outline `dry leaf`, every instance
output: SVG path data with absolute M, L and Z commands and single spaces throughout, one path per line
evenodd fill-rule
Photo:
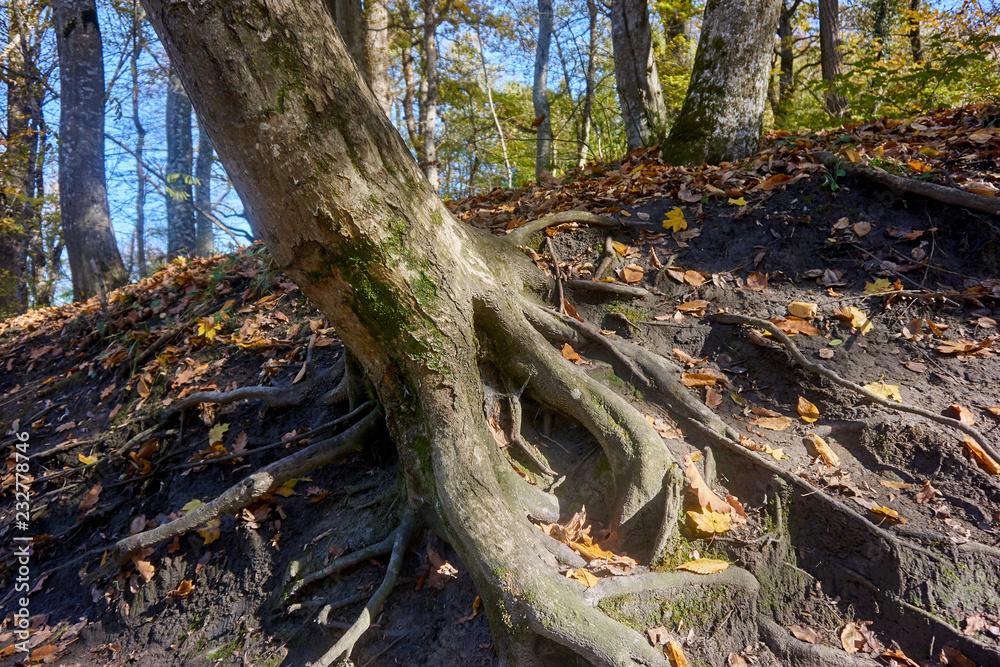
M 692 373 L 685 373 L 682 375 L 681 382 L 684 386 L 690 387 L 707 386 L 714 386 L 718 381 L 715 376 L 705 373 L 694 372 Z
M 822 335 L 822 331 L 817 328 L 806 320 L 792 316 L 785 318 L 772 318 L 770 321 L 781 331 L 789 335 L 801 334 L 809 336 L 815 336 Z
M 794 636 L 802 641 L 815 644 L 819 642 L 822 639 L 814 629 L 797 625 L 793 625 L 789 629 Z
M 876 395 L 884 399 L 898 402 L 902 402 L 901 394 L 898 385 L 891 385 L 880 382 L 866 384 L 863 388 Z
M 957 404 L 953 404 L 946 410 L 947 415 L 969 426 L 973 426 L 975 423 L 974 414 L 966 408 Z
M 841 306 L 833 311 L 833 315 L 838 318 L 849 322 L 851 326 L 857 328 L 862 335 L 865 335 L 872 330 L 873 324 L 865 313 L 856 307 L 845 307 Z
M 692 454 L 686 454 L 683 460 L 684 466 L 684 475 L 688 479 L 691 491 L 696 495 L 698 505 L 702 508 L 707 508 L 712 511 L 729 515 L 732 513 L 732 507 L 712 490 L 705 481 L 694 462 L 695 460 Z
M 644 276 L 644 271 L 642 267 L 635 264 L 629 264 L 622 268 L 621 273 L 621 277 L 625 282 L 633 285 L 641 282 Z
M 712 574 L 723 571 L 728 568 L 730 564 L 726 561 L 717 559 L 707 558 L 698 558 L 698 559 L 687 562 L 677 566 L 673 569 L 687 571 L 703 575 Z
M 689 511 L 685 513 L 693 529 L 699 536 L 710 537 L 727 532 L 731 527 L 731 516 L 728 512 L 726 513 L 715 512 L 703 506 L 699 512 Z
M 664 626 L 656 626 L 658 627 L 648 628 L 646 631 L 651 643 L 655 646 L 665 645 L 671 638 L 669 631 Z
M 755 271 L 748 276 L 745 283 L 746 288 L 752 291 L 760 292 L 767 288 L 768 284 L 767 274 L 763 273 L 759 271 Z
M 688 667 L 688 662 L 679 643 L 675 640 L 669 640 L 665 646 L 664 650 L 671 663 L 672 667 Z
M 674 232 L 678 232 L 687 229 L 687 223 L 685 219 L 683 210 L 678 207 L 672 210 L 665 215 L 665 219 L 662 225 L 663 228 Z
M 951 646 L 945 646 L 942 650 L 940 656 L 940 662 L 947 665 L 957 667 L 978 667 L 975 663 L 963 654 L 957 649 Z
M 866 642 L 865 638 L 854 623 L 847 623 L 840 633 L 841 642 L 845 651 L 850 654 L 856 653 L 863 648 Z
M 994 475 L 1000 475 L 1000 465 L 985 452 L 980 445 L 968 436 L 963 436 L 963 443 L 966 451 L 984 471 Z
M 921 489 L 916 492 L 913 499 L 918 503 L 927 503 L 943 495 L 937 489 L 932 486 L 929 480 L 927 480 Z
M 150 581 L 154 576 L 156 568 L 150 562 L 143 560 L 136 560 L 135 563 L 136 569 L 146 582 Z
M 97 456 L 93 456 L 85 455 L 82 453 L 78 453 L 78 458 L 79 462 L 85 465 L 91 465 L 95 463 L 99 460 Z
M 770 176 L 762 182 L 760 186 L 762 190 L 768 191 L 773 190 L 787 183 L 792 180 L 792 176 L 785 174 L 775 174 Z
M 798 396 L 797 410 L 802 420 L 807 423 L 815 423 L 819 418 L 820 414 L 818 408 L 813 404 L 801 396 Z
M 168 592 L 167 596 L 169 597 L 186 598 L 190 596 L 194 588 L 193 580 L 182 580 L 175 590 Z
M 568 344 L 564 344 L 564 345 L 561 351 L 564 358 L 573 362 L 578 365 L 585 363 L 578 353 Z
M 686 352 L 674 347 L 672 351 L 677 360 L 689 367 L 692 367 L 700 363 L 705 361 L 709 358 L 706 356 L 701 359 L 697 359 L 689 355 Z
M 839 466 L 840 462 L 838 456 L 826 442 L 819 435 L 813 434 L 809 434 L 806 439 L 812 444 L 814 451 L 814 455 L 823 459 L 826 464 L 833 466 Z
M 777 417 L 757 417 L 752 424 L 766 429 L 776 431 L 782 431 L 787 429 L 795 423 L 791 418 L 784 416 Z
M 897 649 L 898 650 L 887 650 L 881 653 L 880 657 L 884 659 L 892 665 L 894 660 L 902 662 L 905 667 L 920 667 L 919 663 L 916 662 L 905 655 L 902 651 Z
M 676 309 L 689 315 L 697 317 L 704 315 L 705 309 L 709 304 L 708 301 L 701 299 L 696 299 L 676 305 Z
M 79 505 L 79 509 L 83 510 L 87 510 L 95 506 L 99 500 L 99 496 L 103 488 L 101 484 L 97 483 L 88 491 L 84 495 Z
M 30 653 L 29 658 L 29 662 L 51 662 L 51 659 L 46 658 L 52 658 L 61 650 L 59 646 L 50 644 L 39 647 Z
M 217 518 L 211 520 L 205 524 L 205 526 L 197 531 L 200 536 L 204 539 L 204 543 L 206 546 L 217 540 L 220 536 L 221 532 L 220 533 L 221 520 Z
M 712 386 L 706 387 L 705 404 L 709 409 L 715 409 L 721 405 L 723 396 L 719 390 Z
M 899 481 L 879 479 L 879 483 L 889 489 L 896 491 L 907 490 L 915 485 Z
M 792 315 L 804 319 L 813 319 L 818 314 L 818 305 L 814 303 L 804 302 L 790 302 L 787 306 L 788 312 Z
M 906 520 L 900 517 L 897 511 L 887 507 L 881 506 L 877 506 L 869 509 L 871 512 L 883 520 L 887 520 L 891 523 L 898 524 L 900 523 L 905 524 Z
M 692 270 L 689 270 L 684 272 L 684 282 L 692 286 L 696 287 L 700 286 L 706 282 L 705 276 L 700 272 Z
M 572 572 L 571 576 L 569 577 L 576 580 L 586 587 L 589 588 L 597 584 L 600 580 L 599 578 L 585 568 L 579 568 Z

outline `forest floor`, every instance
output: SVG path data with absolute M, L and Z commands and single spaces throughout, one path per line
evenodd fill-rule
M 468 223 L 501 234 L 551 212 L 586 210 L 624 222 L 619 229 L 566 224 L 537 235 L 524 251 L 551 273 L 554 249 L 565 281 L 565 299 L 581 319 L 611 339 L 628 339 L 677 361 L 684 381 L 720 418 L 744 435 L 749 446 L 855 508 L 865 521 L 931 540 L 954 557 L 953 579 L 900 592 L 908 607 L 932 612 L 954 631 L 943 634 L 908 616 L 882 617 L 877 596 L 842 573 L 856 556 L 847 545 L 853 531 L 836 532 L 801 515 L 782 526 L 781 496 L 746 480 L 738 464 L 718 455 L 709 483 L 722 498 L 735 494 L 745 509 L 747 522 L 704 540 L 691 534 L 653 567 L 669 568 L 703 555 L 751 568 L 768 535 L 785 530 L 794 546 L 787 554 L 788 576 L 766 603 L 792 640 L 848 648 L 886 664 L 1000 664 L 1000 608 L 981 604 L 996 597 L 1000 575 L 986 558 L 978 569 L 975 550 L 1000 548 L 1000 471 L 946 424 L 874 404 L 832 379 L 800 367 L 774 338 L 711 319 L 720 311 L 773 321 L 809 360 L 856 384 L 973 425 L 1000 448 L 1000 217 L 905 194 L 825 167 L 814 153 L 819 149 L 921 181 L 955 185 L 982 197 L 996 196 L 1000 121 L 992 109 L 947 110 L 905 122 L 868 124 L 814 134 L 772 134 L 759 157 L 737 164 L 697 168 L 666 167 L 648 151 L 529 189 L 500 191 L 450 203 Z M 0 323 L 0 424 L 7 456 L 0 499 L 1 664 L 136 665 L 301 665 L 322 656 L 380 583 L 387 560 L 375 557 L 307 589 L 291 612 L 285 595 L 296 576 L 385 538 L 399 501 L 391 444 L 372 442 L 371 450 L 272 490 L 240 514 L 135 555 L 112 581 L 81 584 L 82 577 L 101 563 L 101 552 L 121 538 L 172 519 L 215 497 L 257 468 L 319 438 L 309 432 L 329 425 L 349 411 L 344 404 L 274 407 L 252 400 L 176 412 L 170 408 L 195 391 L 307 384 L 344 353 L 335 332 L 293 283 L 284 280 L 260 246 L 234 255 L 174 262 L 152 276 L 100 299 L 37 311 Z M 425 535 L 406 553 L 399 584 L 352 656 L 355 666 L 499 664 L 472 583 L 453 550 L 432 535 Z M 583 500 L 610 483 L 607 463 L 586 430 L 525 400 L 523 437 L 537 447 L 559 477 L 564 522 L 580 511 Z M 727 599 L 664 609 L 658 620 L 638 629 L 677 638 L 694 665 L 782 665 L 762 643 L 729 652 L 711 648 L 719 633 L 725 633 Z M 667 439 L 685 428 L 614 372 L 602 345 L 562 351 L 637 405 Z M 18 610 L 16 537 L 31 535 L 29 653 L 18 652 L 11 614 Z M 31 476 L 28 527 L 20 526 L 15 506 L 17 471 Z M 643 291 L 626 297 L 568 283 L 600 276 Z M 608 508 L 588 500 L 586 514 L 598 536 Z M 21 469 L 14 433 L 29 433 Z M 522 473 L 542 485 L 553 481 L 516 462 Z

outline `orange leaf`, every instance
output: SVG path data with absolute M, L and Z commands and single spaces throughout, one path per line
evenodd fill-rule
M 974 414 L 966 408 L 956 404 L 952 404 L 947 411 L 949 417 L 954 418 L 963 423 L 972 427 L 975 423 Z
M 746 288 L 752 291 L 762 291 L 768 287 L 768 280 L 767 275 L 759 271 L 755 271 L 748 276 L 746 280 Z
M 87 510 L 95 506 L 99 500 L 99 496 L 103 487 L 100 483 L 97 483 L 84 495 L 79 505 L 79 509 L 83 510 Z
M 996 475 L 1000 475 L 1000 465 L 982 449 L 982 447 L 968 436 L 963 436 L 963 442 L 967 452 L 976 462 L 981 468 L 990 474 Z
M 688 667 L 688 662 L 679 643 L 675 640 L 671 640 L 667 642 L 664 650 L 671 663 L 672 667 Z
M 761 189 L 768 191 L 773 190 L 787 183 L 792 180 L 792 176 L 785 174 L 774 174 L 761 183 Z
M 175 591 L 170 591 L 167 595 L 170 597 L 186 598 L 190 596 L 193 591 L 194 587 L 192 580 L 182 580 Z
M 576 364 L 580 365 L 580 364 L 584 363 L 582 359 L 578 353 L 568 344 L 564 344 L 564 345 L 561 351 L 563 356 L 568 360 L 572 361 Z

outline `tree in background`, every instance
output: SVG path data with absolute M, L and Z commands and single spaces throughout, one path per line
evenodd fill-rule
M 548 84 L 547 79 L 550 47 L 553 25 L 553 0 L 538 0 L 538 31 L 535 55 L 532 95 L 534 112 L 536 117 L 532 125 L 536 130 L 535 179 L 540 181 L 543 175 L 551 172 L 552 164 L 552 134 L 551 113 L 548 97 Z
M 623 122 L 630 149 L 661 144 L 666 136 L 666 114 L 658 72 L 653 53 L 649 11 L 647 0 L 611 0 L 610 7 L 611 28 L 614 51 L 614 68 Z
M 105 110 L 104 66 L 98 16 L 94 0 L 52 0 L 57 41 L 61 85 L 59 163 L 60 206 L 65 242 L 71 269 L 74 299 L 81 300 L 126 283 L 128 275 L 119 253 L 111 223 L 105 176 L 104 141 Z
M 196 212 L 196 254 L 203 257 L 215 255 L 213 226 L 210 219 L 212 203 L 211 198 L 211 185 L 214 150 L 210 139 L 203 125 L 199 123 L 197 160 L 195 171 L 195 190 L 194 201 Z
M 166 173 L 167 248 L 167 257 L 172 258 L 183 255 L 190 256 L 196 254 L 197 232 L 192 191 L 193 143 L 192 137 L 191 104 L 172 66 L 169 76 L 165 109 L 166 143 L 167 152 Z
M 839 0 L 818 0 L 821 54 L 821 69 L 822 77 L 827 87 L 825 99 L 827 111 L 832 118 L 836 119 L 845 116 L 847 112 L 847 99 L 837 92 L 837 78 L 841 75 L 843 59 L 841 51 Z
M 780 0 L 709 0 L 705 8 L 702 27 L 689 88 L 681 111 L 663 151 L 665 159 L 679 164 L 716 163 L 744 158 L 756 151 L 763 127 L 772 52 L 781 5 Z

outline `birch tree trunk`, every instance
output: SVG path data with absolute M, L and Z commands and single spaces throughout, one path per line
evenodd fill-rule
M 582 168 L 586 165 L 592 128 L 593 104 L 594 106 L 598 40 L 597 27 L 598 8 L 595 0 L 587 0 L 589 25 L 588 64 L 586 78 L 584 104 L 581 120 L 581 125 L 577 158 L 577 167 Z
M 535 120 L 533 124 L 536 133 L 535 178 L 540 181 L 543 175 L 552 171 L 552 130 L 548 98 L 547 81 L 548 66 L 553 24 L 553 7 L 552 0 L 538 0 L 538 29 L 534 67 L 532 97 Z
M 199 121 L 199 131 L 198 152 L 195 172 L 195 176 L 198 182 L 195 186 L 196 224 L 196 254 L 203 257 L 215 255 L 213 226 L 209 217 L 212 205 L 211 198 L 211 176 L 214 152 L 211 140 Z
M 846 115 L 847 107 L 846 98 L 836 92 L 836 78 L 840 75 L 842 67 L 842 59 L 839 26 L 839 0 L 818 0 L 820 31 L 821 57 L 821 73 L 827 88 L 825 100 L 828 114 L 833 118 L 839 118 Z
M 101 34 L 94 0 L 52 0 L 53 15 L 56 32 L 61 87 L 60 99 L 59 188 L 63 230 L 71 269 L 74 299 L 81 300 L 96 295 L 102 289 L 112 289 L 125 283 L 128 277 L 117 246 L 111 222 L 105 175 L 104 144 L 104 112 L 105 92 Z
M 146 186 L 143 159 L 145 139 L 145 129 L 140 119 L 139 106 L 139 73 L 138 62 L 145 44 L 145 39 L 142 29 L 141 9 L 138 0 L 133 0 L 133 46 L 130 58 L 131 89 L 133 126 L 136 134 L 135 154 L 136 164 L 136 223 L 135 230 L 137 275 L 140 279 L 145 278 L 147 274 L 145 240 L 145 204 Z
M 438 164 L 436 150 L 436 128 L 439 81 L 437 66 L 438 55 L 436 42 L 439 19 L 436 10 L 436 0 L 423 0 L 424 15 L 423 38 L 424 74 L 422 89 L 420 130 L 423 159 L 421 164 L 425 177 L 435 192 L 439 189 L 438 172 Z
M 182 255 L 194 256 L 197 238 L 191 182 L 193 161 L 193 147 L 191 121 L 192 106 L 179 79 L 171 66 L 166 99 L 166 140 L 167 146 L 166 179 L 167 193 L 165 199 L 167 216 L 168 246 L 167 255 L 169 259 Z
M 652 47 L 651 30 L 647 0 L 611 0 L 610 12 L 616 83 L 629 149 L 662 144 L 666 133 L 666 112 Z
M 365 7 L 365 19 L 366 29 L 365 33 L 367 64 L 367 78 L 374 94 L 387 116 L 391 113 L 392 101 L 389 78 L 389 13 L 387 0 L 368 0 Z
M 741 159 L 754 153 L 757 149 L 762 127 L 774 41 L 781 5 L 780 0 L 708 0 L 704 12 L 703 23 L 690 84 L 679 116 L 672 129 L 663 151 L 666 160 L 679 164 L 715 163 Z

